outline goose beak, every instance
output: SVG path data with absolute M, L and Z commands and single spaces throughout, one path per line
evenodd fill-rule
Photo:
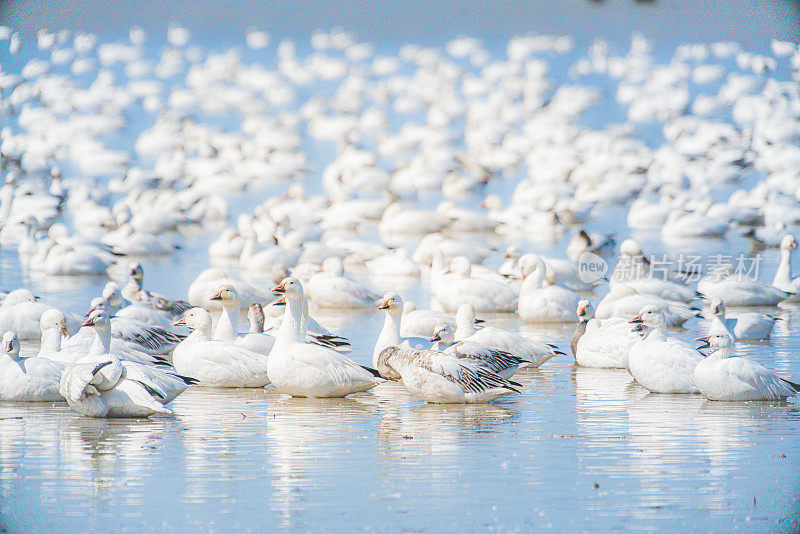
M 283 295 L 271 302 L 270 302 L 268 306 L 282 306 L 286 305 L 285 295 Z
M 441 340 L 440 334 L 437 331 L 431 339 L 432 342 L 437 342 Z
M 270 290 L 274 293 L 285 293 L 285 283 L 282 282 Z
M 60 329 L 61 334 L 66 338 L 69 338 L 69 332 L 65 324 Z
M 173 322 L 173 326 L 187 326 L 186 322 L 186 318 L 185 316 Z
M 81 326 L 93 326 L 94 324 L 94 319 L 92 318 L 90 318 L 83 322 Z
M 222 300 L 221 293 L 221 291 L 219 291 L 210 297 L 210 300 L 215 301 Z
M 503 256 L 504 259 L 507 259 L 511 257 L 511 255 L 509 253 L 505 253 Z
M 485 322 L 485 320 L 476 318 L 474 321 L 474 324 L 478 325 L 486 323 Z
M 385 300 L 381 302 L 378 307 L 379 310 L 384 310 L 389 308 L 389 301 L 387 300 Z
M 628 321 L 631 324 L 643 324 L 643 322 L 641 314 L 639 314 Z
M 444 272 L 443 274 L 452 274 L 452 272 L 450 268 L 447 268 Z
M 578 316 L 581 317 L 585 316 L 586 312 L 585 307 L 583 306 L 578 309 Z
M 696 341 L 700 341 L 704 344 L 697 348 L 699 349 L 697 350 L 704 349 L 710 347 L 710 342 L 709 344 L 710 336 L 711 335 L 705 335 L 707 336 L 703 336 L 693 339 Z
M 13 342 L 7 342 L 5 343 L 4 344 L 4 348 L 6 352 L 11 352 L 13 348 Z
M 792 241 L 790 245 L 791 250 L 792 249 L 794 249 L 798 246 L 797 245 L 796 241 Z

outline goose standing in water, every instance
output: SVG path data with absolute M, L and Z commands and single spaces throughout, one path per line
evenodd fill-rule
M 715 267 L 710 274 L 702 278 L 697 285 L 698 291 L 711 300 L 718 298 L 722 300 L 729 306 L 735 307 L 744 306 L 772 306 L 790 298 L 794 295 L 771 285 L 766 285 L 756 280 L 751 279 L 741 274 L 735 273 L 733 266 L 729 264 L 724 264 Z
M 612 318 L 602 322 L 594 318 L 594 311 L 591 303 L 584 298 L 579 304 L 577 312 L 580 321 L 573 336 L 571 346 L 577 364 L 583 367 L 600 368 L 625 368 L 625 360 L 632 345 L 640 340 L 640 336 L 633 332 L 626 319 Z
M 336 257 L 329 257 L 322 263 L 322 272 L 314 275 L 308 282 L 308 297 L 314 305 L 323 308 L 361 308 L 374 306 L 380 296 L 365 286 L 344 276 L 342 261 Z
M 544 285 L 546 280 L 546 269 L 544 261 L 538 256 L 533 254 L 527 254 L 520 259 L 520 265 L 523 276 L 523 282 L 520 290 L 518 311 L 521 318 L 529 323 L 567 323 L 576 322 L 575 311 L 580 298 L 576 293 L 568 289 L 555 285 Z
M 65 364 L 44 358 L 37 357 L 19 358 L 20 343 L 15 331 L 4 332 L 2 339 L 2 352 L 0 352 L 0 400 L 7 401 L 42 402 L 64 400 L 59 391 L 60 376 L 65 367 Z
M 455 356 L 460 359 L 473 360 L 485 366 L 505 379 L 509 379 L 526 361 L 505 351 L 490 348 L 471 341 L 455 341 L 455 333 L 452 327 L 445 325 L 438 325 L 431 339 L 434 343 L 432 350 L 446 353 Z
M 780 260 L 778 268 L 772 282 L 772 286 L 788 293 L 796 294 L 800 292 L 800 277 L 792 278 L 792 254 L 797 245 L 796 241 L 793 235 L 789 234 L 785 234 L 781 240 L 780 247 Z
M 763 340 L 769 338 L 773 329 L 774 324 L 777 319 L 768 315 L 759 313 L 738 313 L 733 317 L 726 317 L 726 311 L 725 306 L 722 300 L 717 298 L 712 300 L 710 304 L 711 312 L 713 316 L 709 330 L 711 332 L 720 331 L 724 331 L 735 340 Z
M 468 341 L 486 347 L 506 352 L 519 358 L 532 367 L 538 367 L 557 355 L 564 354 L 554 345 L 538 342 L 524 337 L 516 333 L 490 326 L 484 326 L 479 329 L 475 326 L 477 321 L 474 307 L 470 304 L 463 304 L 456 313 L 456 322 L 455 339 L 459 341 Z
M 143 270 L 141 264 L 137 263 L 132 263 L 129 269 L 129 280 L 122 290 L 123 297 L 133 302 L 139 302 L 160 311 L 164 311 L 174 316 L 180 315 L 192 307 L 189 303 L 179 300 L 171 300 L 164 296 L 154 293 L 149 292 L 143 289 Z
M 282 392 L 296 397 L 343 397 L 349 394 L 369 390 L 381 381 L 377 373 L 357 364 L 334 350 L 306 343 L 306 322 L 303 316 L 303 301 L 305 297 L 301 282 L 293 277 L 288 277 L 272 290 L 283 294 L 286 306 L 285 315 L 276 338 L 275 345 L 268 359 L 268 374 L 273 384 Z
M 40 325 L 40 320 L 43 313 L 53 307 L 37 301 L 31 290 L 21 288 L 9 292 L 0 306 L 0 331 L 14 331 L 20 340 L 38 340 L 41 334 Z M 80 328 L 82 322 L 76 315 L 64 313 L 69 334 L 75 334 Z
M 417 350 L 391 346 L 381 352 L 378 359 L 378 372 L 387 379 L 402 379 L 404 385 L 411 394 L 429 403 L 486 403 L 512 393 L 519 393 L 520 384 L 508 380 L 490 370 L 485 364 L 474 360 L 462 359 L 454 355 L 434 350 Z
M 710 400 L 721 401 L 741 401 L 782 400 L 796 395 L 800 390 L 800 385 L 781 378 L 757 363 L 741 357 L 731 357 L 733 345 L 730 335 L 723 331 L 716 331 L 695 339 L 704 343 L 699 349 L 711 348 L 712 352 L 695 367 L 693 375 L 694 383 L 702 395 Z
M 629 372 L 637 382 L 651 392 L 662 393 L 699 393 L 693 381 L 693 374 L 696 367 L 703 357 L 688 343 L 666 336 L 666 323 L 663 310 L 656 305 L 648 305 L 643 308 L 639 315 L 630 320 L 630 324 L 643 324 L 648 330 L 643 339 L 634 343 L 629 349 L 627 361 Z

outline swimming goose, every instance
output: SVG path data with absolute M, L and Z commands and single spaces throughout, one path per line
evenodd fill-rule
M 777 319 L 766 314 L 745 312 L 726 317 L 726 311 L 725 306 L 722 300 L 717 298 L 712 300 L 709 305 L 713 316 L 708 332 L 725 331 L 735 340 L 761 340 L 769 338 L 773 329 L 774 324 Z
M 710 400 L 721 401 L 743 401 L 782 400 L 796 395 L 800 390 L 800 385 L 781 378 L 757 363 L 741 357 L 731 357 L 733 345 L 730 337 L 725 331 L 716 331 L 694 340 L 704 342 L 700 349 L 711 348 L 712 352 L 696 365 L 693 374 L 693 382 L 702 395 Z
M 387 379 L 402 379 L 404 385 L 411 394 L 429 403 L 486 403 L 512 393 L 519 393 L 519 384 L 507 380 L 490 370 L 486 365 L 474 360 L 461 359 L 451 354 L 432 350 L 417 350 L 394 346 L 390 346 L 381 352 L 378 359 L 378 372 Z
M 176 321 L 176 326 L 186 326 L 194 331 L 174 349 L 172 359 L 173 366 L 179 374 L 191 377 L 199 381 L 199 385 L 214 387 L 262 387 L 270 383 L 267 371 L 267 357 L 230 342 L 211 339 L 212 323 L 210 314 L 204 309 L 196 307 L 187 311 L 182 318 Z
M 32 292 L 24 287 L 9 292 L 0 306 L 0 331 L 15 331 L 19 339 L 26 340 L 38 340 L 41 334 L 40 325 L 41 315 L 52 307 L 37 301 Z M 68 330 L 72 335 L 79 330 L 82 320 L 73 314 L 64 313 Z
M 329 257 L 322 263 L 322 272 L 312 276 L 307 285 L 308 299 L 315 305 L 321 308 L 361 308 L 374 306 L 379 297 L 374 291 L 362 284 L 344 276 L 342 261 L 336 257 Z
M 631 319 L 629 323 L 644 325 L 648 330 L 642 339 L 632 344 L 628 353 L 627 364 L 630 373 L 637 382 L 651 392 L 662 393 L 699 393 L 693 381 L 693 374 L 696 367 L 703 357 L 689 344 L 674 338 L 667 338 L 666 333 L 666 322 L 663 309 L 655 305 L 646 305 L 637 316 Z
M 524 337 L 516 333 L 490 326 L 484 326 L 480 329 L 476 328 L 475 308 L 470 304 L 463 304 L 456 313 L 456 320 L 455 339 L 459 341 L 470 341 L 482 346 L 506 352 L 519 358 L 532 367 L 538 367 L 557 355 L 564 353 L 556 349 L 555 345 L 538 342 Z
M 180 300 L 171 300 L 159 294 L 149 292 L 143 289 L 143 270 L 141 264 L 137 263 L 132 263 L 129 268 L 129 281 L 121 290 L 123 297 L 133 302 L 138 302 L 157 310 L 166 312 L 174 316 L 181 314 L 191 308 L 190 304 Z
M 471 341 L 455 341 L 455 333 L 453 328 L 447 325 L 438 325 L 430 341 L 434 342 L 432 350 L 446 353 L 455 356 L 460 359 L 473 360 L 486 367 L 506 379 L 510 378 L 526 361 L 505 351 L 487 347 Z
M 0 355 L 0 400 L 22 402 L 55 401 L 63 400 L 63 396 L 59 392 L 59 382 L 65 364 L 39 357 L 19 358 L 20 343 L 16 333 L 10 331 L 4 333 L 2 339 L 2 351 Z
M 568 289 L 555 285 L 545 285 L 546 267 L 544 261 L 536 254 L 526 254 L 520 260 L 520 264 L 523 280 L 520 290 L 518 312 L 521 318 L 529 323 L 565 323 L 576 322 L 575 311 L 580 298 L 576 293 Z
M 733 266 L 729 264 L 715 266 L 711 273 L 703 277 L 697 284 L 698 291 L 710 300 L 717 298 L 721 299 L 729 306 L 735 307 L 748 306 L 772 306 L 791 298 L 793 294 L 765 284 L 741 274 L 735 273 Z
M 632 345 L 640 340 L 640 336 L 634 333 L 626 320 L 618 318 L 611 318 L 601 322 L 594 318 L 594 311 L 589 301 L 584 299 L 580 301 L 577 312 L 580 320 L 576 333 L 583 327 L 583 334 L 573 337 L 573 352 L 577 364 L 583 367 L 602 368 L 625 368 L 624 361 Z
M 431 273 L 431 288 L 437 300 L 444 310 L 453 312 L 466 303 L 472 304 L 478 312 L 513 312 L 517 307 L 517 293 L 505 283 L 499 281 L 472 277 L 472 265 L 467 257 L 458 256 L 451 261 L 450 268 L 440 273 L 434 273 L 434 267 Z
M 306 343 L 306 322 L 303 316 L 303 301 L 305 297 L 301 283 L 295 277 L 288 277 L 272 290 L 283 294 L 286 307 L 285 314 L 272 351 L 268 359 L 268 373 L 273 384 L 282 392 L 296 397 L 343 397 L 349 394 L 369 390 L 381 381 L 377 373 L 357 364 L 345 356 L 328 348 Z
M 687 305 L 682 302 L 669 300 L 653 294 L 639 294 L 633 286 L 622 284 L 613 288 L 598 304 L 595 314 L 598 319 L 604 320 L 614 317 L 627 319 L 637 314 L 645 305 L 657 305 L 663 309 L 665 320 L 668 326 L 680 326 L 688 320 L 701 314 L 699 309 Z
M 421 336 L 417 337 L 413 336 L 405 336 L 401 335 L 402 327 L 402 322 L 404 318 L 404 306 L 403 301 L 400 295 L 394 292 L 386 292 L 377 309 L 385 311 L 385 319 L 374 348 L 372 360 L 373 366 L 377 366 L 378 357 L 385 348 L 392 346 L 397 346 L 418 349 L 426 349 L 431 347 L 432 343 L 428 337 Z
M 232 285 L 238 294 L 242 305 L 248 307 L 250 303 L 257 302 L 265 306 L 273 300 L 272 296 L 267 292 L 249 283 L 229 277 L 224 270 L 216 268 L 210 268 L 201 272 L 190 285 L 187 292 L 188 302 L 197 307 L 202 307 L 212 312 L 222 310 L 220 301 L 210 299 L 221 285 L 226 284 Z

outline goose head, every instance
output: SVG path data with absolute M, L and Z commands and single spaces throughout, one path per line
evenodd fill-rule
M 463 256 L 457 256 L 451 260 L 449 268 L 447 272 L 454 274 L 460 278 L 469 278 L 471 275 L 471 262 L 467 257 Z
M 298 301 L 304 297 L 304 293 L 302 283 L 296 278 L 292 276 L 285 278 L 276 286 L 271 289 L 275 293 L 283 294 L 285 299 Z
M 64 336 L 68 338 L 69 334 L 65 317 L 61 311 L 56 309 L 48 309 L 40 316 L 40 329 L 44 332 L 52 329 L 56 329 Z
M 543 280 L 546 275 L 546 267 L 544 262 L 541 257 L 535 254 L 526 254 L 519 258 L 519 264 L 522 276 L 524 280 L 533 273 L 539 273 L 542 277 Z
M 236 305 L 238 302 L 238 293 L 232 284 L 222 284 L 217 289 L 217 290 L 209 299 L 213 301 L 220 301 L 224 305 Z
M 88 318 L 82 323 L 82 326 L 88 326 L 100 331 L 111 331 L 111 321 L 108 312 L 101 306 L 96 309 L 90 311 L 87 315 Z
M 720 351 L 724 351 L 723 354 L 729 351 L 732 347 L 732 340 L 728 333 L 721 331 L 714 331 L 705 336 L 695 338 L 695 341 L 699 341 L 704 344 L 697 348 L 699 350 L 711 347 L 712 351 L 712 354 Z
M 85 317 L 89 317 L 94 311 L 103 309 L 110 316 L 111 314 L 109 301 L 102 297 L 95 297 L 90 303 L 90 307 L 89 311 L 85 315 Z
M 378 310 L 383 310 L 390 315 L 394 315 L 402 312 L 404 306 L 402 298 L 395 292 L 387 292 L 381 300 L 378 306 Z
M 113 307 L 119 306 L 123 304 L 123 298 L 120 290 L 118 285 L 114 281 L 109 281 L 104 287 L 102 293 L 102 297 L 107 300 L 109 304 Z
M 20 350 L 20 343 L 18 338 L 16 332 L 12 331 L 8 331 L 3 334 L 2 343 L 3 347 L 3 351 L 14 359 L 18 358 Z
M 177 320 L 172 324 L 175 326 L 185 326 L 193 330 L 198 330 L 210 332 L 212 323 L 211 315 L 204 308 L 196 307 L 187 311 L 184 316 Z
M 332 256 L 325 259 L 322 264 L 321 268 L 322 272 L 331 276 L 339 277 L 343 277 L 344 269 L 343 264 L 340 258 Z
M 434 342 L 439 342 L 446 345 L 452 344 L 454 341 L 454 332 L 451 326 L 447 325 L 440 324 L 435 327 L 431 341 Z
M 521 251 L 519 245 L 511 245 L 507 248 L 503 257 L 506 259 L 511 259 L 518 260 L 521 256 Z
M 577 315 L 580 321 L 588 321 L 594 317 L 594 309 L 591 303 L 588 299 L 581 299 L 578 304 L 577 311 Z
M 658 328 L 666 326 L 666 320 L 663 308 L 656 305 L 647 305 L 642 308 L 639 314 L 629 320 L 629 323 L 634 324 L 642 324 L 650 328 Z
M 643 258 L 644 254 L 641 248 L 637 242 L 630 239 L 625 239 L 620 245 L 620 255 L 635 258 Z

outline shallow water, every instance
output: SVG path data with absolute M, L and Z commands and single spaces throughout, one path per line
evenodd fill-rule
M 145 420 L 93 420 L 76 415 L 64 404 L 0 404 L 0 526 L 12 532 L 114 530 L 147 531 L 314 530 L 385 530 L 415 532 L 494 530 L 523 531 L 547 527 L 562 530 L 607 530 L 800 531 L 800 458 L 796 442 L 800 427 L 798 403 L 717 403 L 694 396 L 653 395 L 635 384 L 624 371 L 575 368 L 571 356 L 555 358 L 537 370 L 523 370 L 516 377 L 524 386 L 523 393 L 481 406 L 427 406 L 396 384 L 384 384 L 367 393 L 340 400 L 290 399 L 271 388 L 256 390 L 192 388 L 170 405 L 176 414 Z M 144 260 L 147 287 L 172 295 L 183 295 L 194 276 L 208 265 L 206 250 L 217 229 L 210 228 L 183 238 L 184 249 L 170 258 Z M 11 247 L 0 250 L 2 285 L 32 287 L 44 300 L 80 313 L 106 280 L 31 280 Z M 737 344 L 737 351 L 788 377 L 800 378 L 798 309 L 782 307 L 772 341 Z M 351 339 L 354 360 L 367 364 L 383 318 L 377 312 L 335 313 L 311 310 L 322 323 Z M 656 253 L 739 254 L 750 246 L 744 238 L 679 244 L 663 243 L 657 233 L 635 233 L 645 250 Z M 514 315 L 497 315 L 489 322 L 567 347 L 573 328 L 524 326 Z M 431 300 L 427 281 L 365 279 L 381 292 L 394 289 L 424 308 Z M 610 207 L 595 213 L 588 230 L 617 231 L 618 241 L 625 237 L 624 208 Z M 245 211 L 286 185 L 229 197 L 233 214 Z M 582 120 L 592 128 L 625 118 L 613 102 L 599 106 Z M 574 53 L 551 58 L 553 80 L 564 81 L 567 68 L 588 44 L 580 41 Z M 305 146 L 318 172 L 333 155 L 332 147 L 308 139 Z M 150 117 L 132 114 L 128 128 L 114 142 L 127 148 Z M 770 280 L 778 263 L 776 250 L 764 251 L 760 279 Z M 705 330 L 705 320 L 693 320 L 675 334 L 689 340 Z M 507 199 L 518 177 L 506 177 L 489 187 Z M 636 131 L 651 144 L 659 144 L 660 129 L 646 124 Z M 566 240 L 530 247 L 545 253 L 563 254 Z M 308 180 L 310 193 L 319 192 L 317 171 Z M 611 92 L 608 80 L 589 80 Z M 776 77 L 788 77 L 785 62 Z M 661 44 L 670 56 L 670 38 Z M 223 46 L 207 38 L 203 46 Z M 743 41 L 768 37 L 747 35 Z M 421 200 L 428 206 L 439 197 Z

